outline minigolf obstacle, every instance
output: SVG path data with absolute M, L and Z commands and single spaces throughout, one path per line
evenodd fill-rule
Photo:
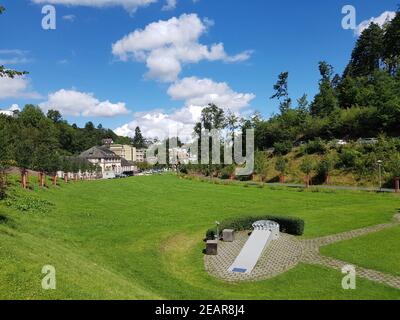
M 267 221 L 259 221 L 254 223 L 253 228 L 254 230 L 238 256 L 232 265 L 229 269 L 229 272 L 247 274 L 251 274 L 261 256 L 263 252 L 273 240 L 277 240 L 279 237 L 279 233 L 280 227 L 278 223 L 271 221 L 265 220 Z

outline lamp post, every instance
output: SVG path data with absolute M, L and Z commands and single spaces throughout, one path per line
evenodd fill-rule
M 377 162 L 379 170 L 379 183 L 380 187 L 379 188 L 380 192 L 382 192 L 382 166 L 383 162 L 382 160 L 378 160 Z
M 220 222 L 217 221 L 215 222 L 217 227 L 216 239 L 218 242 L 219 238 L 219 230 Z

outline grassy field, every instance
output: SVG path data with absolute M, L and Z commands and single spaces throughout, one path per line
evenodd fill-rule
M 302 265 L 274 279 L 252 283 L 225 283 L 211 277 L 204 270 L 202 249 L 204 233 L 216 220 L 247 215 L 271 214 L 297 216 L 305 219 L 306 225 L 305 237 L 309 238 L 336 233 L 389 221 L 399 208 L 399 199 L 393 195 L 337 191 L 312 192 L 294 189 L 225 186 L 180 179 L 174 176 L 156 176 L 107 181 L 79 182 L 39 191 L 17 191 L 21 197 L 27 196 L 48 201 L 54 204 L 47 212 L 35 212 L 21 213 L 15 206 L 10 207 L 4 202 L 0 203 L 0 299 L 400 299 L 400 291 L 359 278 L 356 291 L 344 291 L 341 287 L 342 274 L 335 270 L 306 265 Z M 57 278 L 57 291 L 44 291 L 41 287 L 41 270 L 44 265 L 55 265 Z M 358 250 L 368 252 L 370 247 L 361 245 Z
M 326 255 L 333 256 L 337 258 L 363 267 L 377 270 L 395 275 L 400 276 L 400 250 L 398 250 L 400 235 L 400 227 L 398 226 L 393 228 L 358 238 L 321 248 L 321 252 Z

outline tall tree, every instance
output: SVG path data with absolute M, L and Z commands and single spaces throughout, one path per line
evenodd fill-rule
M 208 130 L 210 131 L 214 129 L 218 130 L 226 128 L 227 122 L 226 124 L 225 114 L 224 110 L 220 108 L 214 104 L 210 104 L 202 110 L 200 122 L 196 123 L 194 130 L 195 135 L 198 140 L 198 147 L 197 154 L 199 164 L 202 160 L 201 156 L 202 144 L 201 146 L 202 134 L 202 130 Z M 213 154 L 212 153 L 212 138 L 210 135 L 209 140 L 209 155 Z M 212 158 L 210 155 L 208 164 L 209 172 L 211 173 L 212 162 Z
M 390 74 L 394 75 L 398 73 L 400 64 L 400 11 L 397 11 L 395 18 L 389 23 L 387 23 L 386 30 L 385 34 L 383 38 L 383 58 Z
M 311 113 L 316 116 L 327 116 L 333 112 L 338 106 L 338 99 L 332 81 L 333 71 L 333 67 L 325 61 L 321 61 L 319 64 L 319 70 L 321 75 L 321 79 L 319 85 L 319 93 L 315 97 L 313 102 L 311 105 Z
M 55 123 L 60 123 L 62 121 L 62 117 L 60 112 L 57 110 L 49 110 L 47 113 L 47 118 L 48 118 L 54 122 Z
M 227 129 L 228 129 L 231 141 L 233 142 L 235 141 L 236 131 L 240 128 L 240 124 L 238 116 L 234 113 L 230 111 L 229 111 L 227 116 L 226 117 L 226 121 Z M 235 149 L 233 144 L 232 149 L 232 164 L 234 161 L 235 156 L 234 153 Z
M 291 102 L 292 102 L 289 96 L 288 89 L 288 81 L 289 73 L 287 72 L 283 72 L 278 76 L 278 80 L 274 87 L 273 87 L 275 91 L 274 95 L 269 98 L 272 99 L 278 99 L 280 106 L 279 106 L 281 114 L 284 114 L 291 109 Z
M 368 76 L 372 74 L 380 68 L 383 52 L 383 45 L 384 31 L 378 24 L 372 23 L 366 30 L 365 29 L 359 38 L 353 51 L 350 62 L 346 68 L 344 74 L 345 78 L 346 76 L 357 77 Z
M 226 124 L 225 119 L 225 115 L 224 110 L 218 107 L 217 105 L 213 104 L 209 104 L 207 107 L 202 110 L 201 117 L 201 124 L 203 129 L 211 130 L 214 129 L 221 129 L 225 128 Z
M 287 159 L 281 156 L 279 156 L 276 161 L 275 168 L 279 173 L 280 174 L 279 179 L 280 177 L 280 183 L 285 183 L 285 176 L 287 172 L 288 168 L 288 163 Z
M 300 170 L 306 175 L 305 180 L 305 184 L 307 189 L 308 188 L 310 184 L 310 180 L 311 178 L 310 176 L 314 169 L 314 163 L 312 159 L 308 156 L 306 156 L 302 161 L 300 165 Z
M 7 184 L 7 170 L 10 166 L 14 164 L 13 161 L 13 133 L 17 131 L 12 126 L 13 122 L 8 121 L 7 117 L 3 115 L 0 115 L 0 200 L 6 196 Z
M 133 146 L 139 149 L 144 148 L 145 146 L 145 140 L 142 134 L 140 127 L 136 127 L 135 130 L 135 135 L 133 139 Z
M 303 96 L 298 99 L 297 98 L 298 109 L 305 111 L 307 111 L 308 106 L 309 102 L 308 103 L 308 98 L 307 94 L 304 94 Z

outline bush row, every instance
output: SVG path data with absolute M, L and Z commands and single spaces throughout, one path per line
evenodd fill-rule
M 280 231 L 289 234 L 299 236 L 303 235 L 305 226 L 304 220 L 294 217 L 286 217 L 270 215 L 263 216 L 251 216 L 233 219 L 227 219 L 220 223 L 219 230 L 220 236 L 224 229 L 232 229 L 236 231 L 243 231 L 252 229 L 252 224 L 257 221 L 264 220 L 269 220 L 277 222 L 280 226 Z M 217 233 L 216 226 L 215 228 L 209 229 L 206 233 L 206 238 L 209 240 L 214 240 Z

